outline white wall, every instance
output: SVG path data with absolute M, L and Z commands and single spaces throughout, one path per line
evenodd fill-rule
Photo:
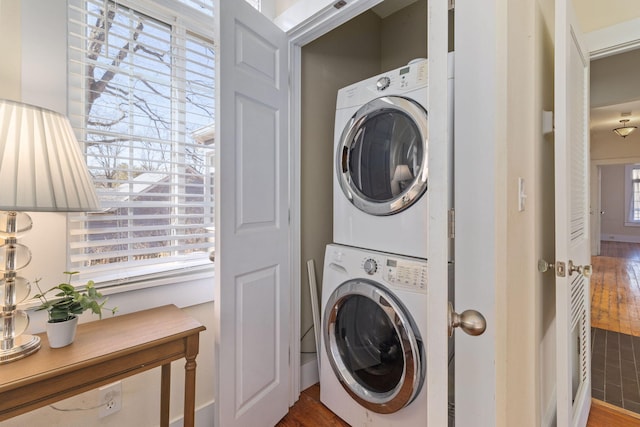
M 0 98 L 9 98 L 40 105 L 66 113 L 66 27 L 66 0 L 39 1 L 35 0 L 0 0 L 0 46 L 3 56 L 0 66 Z M 110 297 L 110 305 L 119 306 L 119 315 L 172 303 L 181 307 L 208 328 L 201 335 L 197 375 L 196 407 L 200 410 L 199 415 L 204 418 L 199 425 L 206 425 L 212 411 L 214 394 L 213 309 L 213 270 L 209 277 L 156 287 L 137 287 L 123 292 L 121 288 L 104 290 Z M 158 424 L 159 402 L 159 368 L 123 381 L 123 410 L 115 415 L 99 420 L 96 410 L 80 412 L 59 412 L 49 408 L 43 408 L 1 423 L 3 427 L 33 425 L 63 426 L 110 425 L 116 426 L 129 425 L 145 426 Z M 20 240 L 32 250 L 33 260 L 20 274 L 30 280 L 42 278 L 44 284 L 56 283 L 65 277 L 61 273 L 66 270 L 66 215 L 58 213 L 32 213 L 35 227 Z M 175 419 L 181 418 L 183 389 L 183 361 L 173 363 L 172 376 L 172 397 L 171 416 Z M 97 391 L 91 391 L 61 403 L 61 407 L 94 407 L 98 397 Z M 43 332 L 46 319 L 42 312 L 31 313 L 30 333 Z M 86 313 L 81 318 L 81 322 L 97 320 Z
M 625 202 L 625 181 L 626 177 L 625 168 L 625 164 L 601 165 L 601 205 L 600 210 L 604 212 L 601 216 L 601 240 L 640 242 L 640 227 L 636 226 L 629 226 L 625 225 L 628 214 Z
M 581 25 L 583 32 L 588 32 L 596 30 L 640 17 L 640 9 L 637 0 L 610 0 L 606 1 L 598 0 L 574 0 L 574 6 L 576 10 L 576 14 Z

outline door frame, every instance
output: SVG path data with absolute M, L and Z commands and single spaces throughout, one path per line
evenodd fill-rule
M 314 8 L 315 12 L 309 12 L 313 7 L 311 0 L 301 0 L 296 12 L 305 9 L 306 16 L 299 25 L 288 29 L 289 47 L 290 93 L 290 150 L 291 240 L 292 256 L 291 271 L 292 283 L 296 283 L 300 277 L 301 255 L 301 167 L 301 63 L 302 47 L 376 5 L 383 0 L 355 0 L 337 9 L 331 4 Z M 479 420 L 490 425 L 494 424 L 497 417 L 495 368 L 482 369 L 486 367 L 494 367 L 496 358 L 496 347 L 493 343 L 494 331 L 484 337 L 483 350 L 481 357 L 473 351 L 459 352 L 456 357 L 465 357 L 458 366 L 466 366 L 467 370 L 477 368 L 483 374 L 473 373 L 465 378 L 465 382 L 484 386 L 485 393 L 471 393 L 472 387 L 463 387 L 466 396 L 461 400 L 461 412 L 465 415 L 460 425 L 473 425 Z M 476 278 L 467 277 L 467 283 L 474 288 L 474 295 L 466 298 L 465 305 L 458 308 L 460 312 L 470 307 L 488 310 L 491 323 L 495 318 L 495 294 L 493 278 L 498 278 L 494 263 L 484 261 L 495 256 L 477 241 L 467 253 L 483 271 L 489 270 L 488 279 L 479 287 Z M 429 4 L 428 38 L 437 41 L 441 49 L 431 51 L 430 73 L 446 78 L 448 60 L 446 46 L 449 2 L 445 0 L 432 0 Z M 446 382 L 448 374 L 446 364 L 439 366 L 440 360 L 447 361 L 448 349 L 445 334 L 442 341 L 431 338 L 427 345 L 427 375 L 429 381 Z M 429 231 L 431 237 L 437 233 L 441 239 L 447 240 L 448 226 L 446 210 L 448 191 L 443 191 L 441 195 L 430 200 L 431 207 Z M 443 408 L 442 411 L 424 411 L 429 425 L 446 425 L 447 410 L 447 395 L 433 387 L 429 387 L 429 402 Z M 300 321 L 299 317 L 300 301 L 300 288 L 292 285 L 292 320 L 291 352 L 295 355 L 300 352 Z M 444 268 L 430 269 L 429 280 L 435 283 L 448 283 L 448 269 L 445 262 L 449 260 L 447 251 L 435 251 L 431 259 L 434 265 L 442 264 Z M 443 331 L 447 328 L 447 304 L 430 303 L 427 308 L 430 325 Z M 300 394 L 300 359 L 293 356 L 291 366 L 291 405 Z M 478 12 L 494 21 L 498 19 L 500 7 L 496 6 L 489 8 L 482 6 L 479 11 L 466 7 L 470 19 L 477 20 Z M 476 142 L 481 141 L 493 146 L 497 124 L 491 121 L 480 127 L 489 131 L 482 136 L 475 135 L 470 139 Z M 480 342 L 459 332 L 455 343 L 462 342 L 468 347 L 478 349 Z M 484 100 L 485 91 L 475 91 L 460 102 Z M 498 31 L 487 34 L 482 40 L 482 45 L 492 48 Z M 497 200 L 484 206 L 489 218 L 496 213 Z M 445 119 L 432 116 L 437 126 L 446 127 L 446 113 L 436 112 L 435 116 L 444 115 Z M 448 175 L 447 165 L 434 165 L 438 172 L 433 176 Z M 434 179 L 430 181 L 430 189 L 450 185 Z M 444 155 L 436 146 L 429 155 Z M 467 37 L 468 41 L 472 39 L 478 49 L 478 39 L 472 34 Z M 434 297 L 429 301 L 439 301 L 440 291 L 434 291 Z M 487 255 L 483 258 L 471 253 L 474 249 Z M 287 27 L 283 16 L 276 20 L 283 27 Z M 439 105 L 440 111 L 448 111 L 445 105 Z M 485 71 L 491 74 L 492 67 L 488 64 Z M 446 86 L 435 91 L 447 91 Z M 477 306 L 478 299 L 482 301 L 482 307 Z M 439 127 L 439 133 L 448 132 Z M 484 32 L 483 28 L 477 27 L 477 31 Z
M 301 108 L 301 93 L 302 47 L 327 33 L 379 3 L 384 0 L 363 0 L 351 3 L 341 9 L 337 9 L 331 5 L 325 7 L 319 10 L 310 18 L 288 30 L 289 50 L 290 127 L 290 213 L 291 239 L 290 243 L 291 251 L 291 284 L 299 283 L 301 275 L 301 128 L 302 119 Z M 300 302 L 301 294 L 300 286 L 293 285 L 291 289 L 291 323 L 290 350 L 292 355 L 299 355 L 301 345 L 299 337 L 301 332 L 300 313 L 301 306 Z M 300 393 L 300 373 L 301 363 L 299 357 L 291 357 L 291 385 L 290 406 L 296 402 Z

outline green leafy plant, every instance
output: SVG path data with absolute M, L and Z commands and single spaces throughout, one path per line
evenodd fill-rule
M 64 272 L 67 276 L 67 283 L 62 283 L 43 292 L 39 285 L 40 279 L 34 280 L 39 292 L 35 297 L 39 299 L 41 304 L 36 311 L 47 310 L 50 323 L 63 322 L 83 313 L 88 310 L 102 318 L 102 310 L 111 311 L 112 315 L 116 313 L 117 308 L 106 308 L 105 305 L 108 299 L 101 294 L 95 287 L 95 283 L 91 280 L 86 283 L 83 288 L 79 290 L 70 283 L 73 276 L 80 272 Z M 55 292 L 53 298 L 49 299 L 45 296 Z

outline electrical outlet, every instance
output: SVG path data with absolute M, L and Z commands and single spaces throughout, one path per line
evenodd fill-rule
M 99 419 L 120 411 L 122 404 L 122 385 L 120 381 L 113 383 L 99 388 L 99 404 L 101 405 L 99 411 Z

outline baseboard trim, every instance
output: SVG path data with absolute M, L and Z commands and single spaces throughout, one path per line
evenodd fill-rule
M 306 361 L 301 364 L 300 386 L 300 390 L 304 390 L 313 385 L 319 382 L 319 375 L 317 359 L 318 358 L 314 357 Z
M 215 411 L 215 401 L 213 400 L 196 408 L 195 415 L 195 425 L 201 427 L 214 427 Z M 170 427 L 184 427 L 184 418 L 185 417 L 181 416 L 175 419 L 170 423 Z
M 640 236 L 624 235 L 616 235 L 608 234 L 604 235 L 604 233 L 601 238 L 602 241 L 622 242 L 629 243 L 640 243 Z

